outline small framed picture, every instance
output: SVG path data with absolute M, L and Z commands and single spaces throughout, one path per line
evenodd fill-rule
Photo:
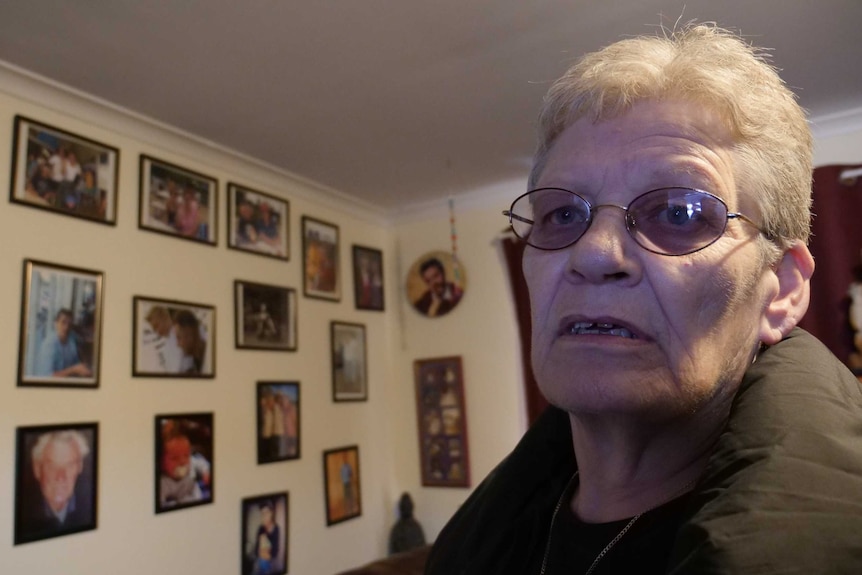
M 233 183 L 228 183 L 228 247 L 235 249 L 288 261 L 290 256 L 289 241 L 289 201 Z
M 297 351 L 297 322 L 296 293 L 295 289 L 237 280 L 235 284 L 235 346 L 240 349 L 250 349 L 280 351 Z
M 76 424 L 18 427 L 17 435 L 14 545 L 96 529 L 97 524 L 98 464 L 98 423 L 81 423 Z
M 356 309 L 363 310 L 384 311 L 384 292 L 382 251 L 372 248 L 353 244 L 353 271 L 355 302 Z
M 116 225 L 119 150 L 114 147 L 17 115 L 14 121 L 14 128 L 12 184 L 10 198 L 12 202 L 109 225 Z
M 470 487 L 470 473 L 466 414 L 461 357 L 455 356 L 414 361 L 414 369 L 422 485 L 427 486 L 454 487 Z
M 423 255 L 412 264 L 407 274 L 406 285 L 407 298 L 411 303 L 416 311 L 428 318 L 437 318 L 448 314 L 453 311 L 463 298 L 467 285 L 466 268 L 453 254 L 442 251 L 432 251 Z
M 331 325 L 332 380 L 333 390 L 333 401 L 337 402 L 346 401 L 366 401 L 368 397 L 367 371 L 366 333 L 364 325 L 351 323 L 332 321 Z
M 217 241 L 218 185 L 216 179 L 145 155 L 140 155 L 140 188 L 139 228 L 151 231 L 215 246 Z
M 328 526 L 357 517 L 361 515 L 361 498 L 359 456 L 359 447 L 354 445 L 324 451 L 323 456 L 325 490 L 326 520 Z
M 288 571 L 289 493 L 281 492 L 244 498 L 241 503 L 242 538 L 240 548 L 242 549 L 241 570 L 242 575 L 285 575 Z
M 214 417 L 212 413 L 190 413 L 186 414 L 156 415 L 155 420 L 155 512 L 160 513 L 214 502 Z
M 258 464 L 262 464 L 296 459 L 300 459 L 300 384 L 296 382 L 263 381 L 257 383 L 257 440 Z
M 132 375 L 138 377 L 164 377 L 213 378 L 215 374 L 215 308 L 209 305 L 136 296 L 133 299 L 133 366 Z
M 104 276 L 100 272 L 29 260 L 24 260 L 18 376 L 18 386 L 39 386 L 97 388 L 99 383 L 103 299 L 102 295 Z
M 340 301 L 341 297 L 339 228 L 335 225 L 306 216 L 302 216 L 302 223 L 304 282 L 304 296 L 334 301 Z

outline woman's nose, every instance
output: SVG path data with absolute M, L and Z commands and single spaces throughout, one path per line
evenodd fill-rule
M 624 207 L 610 204 L 593 207 L 593 216 L 590 226 L 576 243 L 569 247 L 570 273 L 594 283 L 598 283 L 610 281 L 635 280 L 639 278 L 638 263 L 633 255 L 637 248 L 626 227 L 626 211 Z

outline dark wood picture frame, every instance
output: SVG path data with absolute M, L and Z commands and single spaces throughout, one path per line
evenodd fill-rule
M 216 308 L 211 305 L 142 296 L 133 296 L 133 332 L 132 375 L 136 377 L 199 378 L 211 379 L 215 377 L 216 367 Z
M 362 515 L 359 455 L 359 445 L 351 445 L 323 451 L 323 465 L 325 492 L 325 506 L 327 527 Z
M 367 401 L 368 397 L 368 379 L 366 327 L 362 324 L 337 321 L 331 321 L 330 326 L 331 356 L 332 372 L 332 394 L 334 402 Z
M 297 300 L 296 289 L 240 280 L 234 280 L 235 307 L 235 348 L 240 349 L 247 349 L 271 351 L 296 351 L 298 346 L 297 327 Z
M 369 247 L 353 244 L 352 249 L 352 260 L 355 308 L 359 310 L 384 311 L 385 307 L 384 297 L 385 293 L 384 286 L 383 255 L 381 250 Z
M 97 141 L 17 114 L 14 118 L 14 132 L 11 175 L 10 202 L 112 226 L 116 225 L 118 177 L 120 152 L 118 148 Z
M 467 430 L 467 414 L 464 396 L 462 361 L 460 356 L 414 360 L 414 372 L 422 486 L 453 487 L 470 487 L 470 469 Z
M 214 501 L 214 413 L 203 413 L 164 414 L 155 416 L 155 459 L 154 463 L 155 513 L 168 512 L 211 503 Z
M 288 200 L 229 181 L 227 186 L 228 198 L 228 248 L 286 261 L 290 260 L 290 205 Z
M 28 259 L 24 259 L 17 386 L 52 387 L 99 388 L 100 375 L 104 273 L 80 268 Z
M 257 464 L 263 464 L 300 459 L 301 455 L 301 410 L 300 383 L 296 381 L 258 381 L 256 388 L 256 400 L 257 422 L 256 430 Z
M 14 545 L 67 535 L 96 529 L 98 520 L 98 422 L 17 427 L 16 433 L 16 454 L 14 516 Z M 64 502 L 62 509 L 55 510 L 44 494 L 47 489 L 57 500 L 54 504 Z M 66 484 L 70 473 L 75 475 L 72 490 Z M 56 479 L 61 472 L 64 480 Z
M 283 575 L 288 574 L 289 554 L 289 493 L 285 491 L 243 498 L 241 502 L 241 532 L 240 547 L 242 551 L 241 560 L 241 575 Z
M 314 298 L 337 302 L 341 300 L 340 243 L 338 226 L 309 216 L 302 216 L 303 280 L 303 292 L 306 297 Z
M 141 153 L 139 164 L 140 168 L 139 189 L 139 209 L 138 228 L 145 230 L 216 247 L 218 239 L 218 181 L 214 178 Z

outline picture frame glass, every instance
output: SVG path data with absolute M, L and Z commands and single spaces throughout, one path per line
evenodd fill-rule
M 289 222 L 290 206 L 288 201 L 269 194 L 232 183 L 228 183 L 228 227 L 229 231 L 228 246 L 235 249 L 284 260 L 290 260 Z
M 101 326 L 103 273 L 31 260 L 25 260 L 22 296 L 18 386 L 86 387 L 95 388 L 99 385 L 101 346 Z
M 351 446 L 324 451 L 323 456 L 326 505 L 326 517 L 328 526 L 360 516 L 362 512 L 359 458 L 359 451 L 358 446 Z
M 303 216 L 302 223 L 304 278 L 304 296 L 340 302 L 341 294 L 339 227 L 307 216 Z
M 13 182 L 10 197 L 12 202 L 109 225 L 116 225 L 116 214 L 119 150 L 91 139 L 17 115 L 14 122 Z
M 461 357 L 448 357 L 418 360 L 414 362 L 415 385 L 422 485 L 427 486 L 454 487 L 470 487 L 470 473 L 466 410 Z
M 382 251 L 372 248 L 353 245 L 353 272 L 355 308 L 361 310 L 384 311 L 384 298 L 383 260 Z
M 133 301 L 134 314 L 133 329 L 133 377 L 160 377 L 213 378 L 215 374 L 215 330 L 216 320 L 214 306 L 139 296 L 134 296 Z
M 19 544 L 97 529 L 98 465 L 98 423 L 58 425 L 18 427 L 17 435 L 14 544 Z
M 210 245 L 217 245 L 218 199 L 218 185 L 215 179 L 169 163 L 141 154 L 140 161 L 140 189 L 139 228 Z
M 332 375 L 333 401 L 365 401 L 368 397 L 366 331 L 365 325 L 342 322 L 331 322 Z
M 289 554 L 289 493 L 282 492 L 246 498 L 241 501 L 242 535 L 240 548 L 242 549 L 241 570 L 242 575 L 283 575 L 288 572 Z
M 297 347 L 297 327 L 296 294 L 295 289 L 238 280 L 235 283 L 235 344 L 237 348 L 279 351 L 295 351 Z
M 257 419 L 257 462 L 260 464 L 299 459 L 301 451 L 300 432 L 300 386 L 298 382 L 258 382 L 256 391 Z
M 155 472 L 155 498 L 156 514 L 210 503 L 214 501 L 214 419 L 212 413 L 194 413 L 192 414 L 158 415 L 155 418 Z

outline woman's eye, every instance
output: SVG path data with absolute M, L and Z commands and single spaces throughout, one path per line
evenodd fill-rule
M 666 223 L 678 226 L 687 224 L 693 220 L 697 219 L 698 215 L 697 211 L 690 210 L 688 206 L 682 205 L 678 206 L 670 206 L 663 212 L 662 217 L 663 221 Z
M 561 225 L 569 225 L 575 223 L 581 223 L 585 221 L 586 217 L 582 210 L 575 209 L 577 208 L 570 205 L 556 208 L 548 212 L 543 219 L 543 221 L 550 225 L 560 226 Z

